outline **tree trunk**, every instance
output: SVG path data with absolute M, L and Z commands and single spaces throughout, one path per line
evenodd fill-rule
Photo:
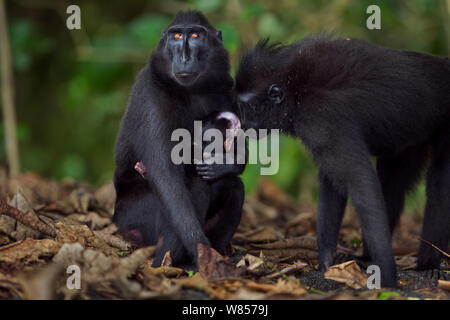
M 10 177 L 18 176 L 20 169 L 17 137 L 16 134 L 16 123 L 14 105 L 14 84 L 9 41 L 8 36 L 8 28 L 6 14 L 5 4 L 4 0 L 0 0 L 0 51 L 1 85 L 3 117 L 5 130 L 6 146 L 6 150 L 8 161 Z

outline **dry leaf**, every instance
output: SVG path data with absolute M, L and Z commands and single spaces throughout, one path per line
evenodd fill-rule
M 142 272 L 146 274 L 159 275 L 163 275 L 170 278 L 174 277 L 178 277 L 186 274 L 186 271 L 180 268 L 178 268 L 170 266 L 162 266 L 157 268 L 147 267 L 146 268 L 139 270 Z
M 243 284 L 242 281 L 236 280 L 209 280 L 204 278 L 200 273 L 197 273 L 192 276 L 178 279 L 171 280 L 176 284 L 181 286 L 184 288 L 193 289 L 205 292 L 213 299 L 231 299 L 234 295 L 237 290 L 242 287 Z
M 78 242 L 86 248 L 92 248 L 97 249 L 101 251 L 107 255 L 115 255 L 114 250 L 102 239 L 97 236 L 85 225 L 72 225 L 59 221 L 55 223 L 55 227 L 58 229 L 57 236 L 55 240 L 61 244 L 68 243 L 74 243 Z
M 102 217 L 95 212 L 88 212 L 87 214 L 83 214 L 75 213 L 68 216 L 67 219 L 71 219 L 80 223 L 88 225 L 92 230 L 96 230 L 101 229 L 110 224 L 111 220 L 107 218 Z
M 235 241 L 246 242 L 266 242 L 275 241 L 281 238 L 272 230 L 272 229 L 264 227 L 262 227 L 255 230 L 251 230 L 245 233 L 236 233 L 233 238 Z
M 415 270 L 417 263 L 417 257 L 406 255 L 408 256 L 402 256 L 398 257 L 398 256 L 395 257 L 395 261 L 396 265 L 399 270 Z
M 416 292 L 420 294 L 425 296 L 427 298 L 435 300 L 449 300 L 448 291 L 443 289 L 437 288 L 423 288 L 415 291 Z
M 300 212 L 295 218 L 291 220 L 286 224 L 286 228 L 288 233 L 294 235 L 304 235 L 308 233 L 309 232 L 314 231 L 315 227 L 316 219 L 315 214 L 312 212 Z
M 21 190 L 19 190 L 14 196 L 9 205 L 15 208 L 24 213 L 24 215 L 34 220 L 39 220 L 38 216 L 37 216 L 29 202 Z M 26 226 L 19 222 L 17 222 L 16 226 L 14 231 L 9 234 L 12 237 L 17 240 L 21 240 L 27 238 L 27 237 L 36 239 L 40 237 L 40 232 L 32 229 Z
M 43 239 L 39 240 L 28 238 L 2 247 L 0 247 L 0 262 L 11 263 L 34 264 L 37 263 L 45 262 L 45 258 L 51 257 L 57 253 L 61 246 L 60 244 L 53 240 L 49 239 Z
M 12 242 L 11 241 L 8 236 L 4 235 L 3 236 L 0 232 L 0 247 L 8 244 Z M 1 225 L 1 221 L 0 223 Z
M 116 195 L 114 186 L 112 182 L 108 182 L 98 189 L 95 193 L 95 198 L 97 201 L 99 206 L 105 208 L 108 213 L 112 216 Z
M 78 188 L 80 189 L 73 190 L 69 197 L 69 201 L 70 201 L 73 207 L 76 212 L 85 213 L 89 212 L 88 211 L 89 207 L 95 203 L 95 199 L 93 195 L 93 194 L 82 188 Z
M 317 243 L 316 238 L 309 236 L 303 236 L 301 237 L 289 238 L 278 241 L 265 244 L 251 244 L 252 247 L 263 249 L 285 249 L 300 248 L 313 250 L 317 250 Z
M 161 266 L 171 266 L 172 264 L 172 260 L 170 252 L 170 250 L 168 250 L 165 254 L 161 263 Z
M 197 247 L 198 251 L 198 259 L 199 273 L 204 277 L 208 279 L 219 278 L 232 277 L 236 277 L 240 276 L 245 273 L 245 269 L 236 267 L 225 257 L 221 255 L 215 250 L 204 245 L 199 243 Z
M 238 267 L 245 267 L 249 270 L 255 270 L 262 266 L 264 263 L 263 259 L 260 258 L 253 255 L 247 254 L 235 265 Z
M 82 275 L 82 289 L 84 293 L 90 286 L 95 285 L 96 289 L 111 291 L 111 287 L 117 289 L 124 297 L 133 298 L 140 298 L 144 295 L 147 297 L 153 296 L 144 290 L 140 284 L 135 281 L 129 280 L 129 276 L 136 273 L 137 269 L 154 253 L 156 247 L 149 247 L 138 249 L 129 256 L 125 258 L 121 259 L 117 256 L 107 256 L 101 252 L 90 249 L 84 249 L 80 243 L 73 243 L 71 244 L 64 244 L 58 254 L 54 257 L 53 261 L 65 268 L 70 265 L 78 265 L 81 269 Z M 64 287 L 60 289 L 67 297 L 72 294 Z
M 245 282 L 245 285 L 241 291 L 237 293 L 235 298 L 243 299 L 243 295 L 247 295 L 246 299 L 270 299 L 273 295 L 277 295 L 284 294 L 288 296 L 294 296 L 299 297 L 303 296 L 307 294 L 307 290 L 303 288 L 298 280 L 292 280 L 278 279 L 277 283 L 259 283 L 249 280 Z M 251 291 L 265 292 L 264 296 L 258 295 L 252 297 Z
M 0 273 L 0 299 L 5 299 L 13 297 L 14 298 L 23 298 L 24 295 L 22 286 L 20 280 L 21 279 L 10 277 L 12 276 L 7 276 Z
M 281 189 L 278 185 L 271 180 L 263 177 L 260 181 L 258 192 L 259 197 L 264 201 L 276 207 L 281 208 L 286 206 L 286 205 L 291 203 L 291 201 L 285 193 Z
M 303 237 L 289 238 L 274 242 L 263 244 L 259 244 L 251 243 L 250 246 L 249 252 L 255 254 L 262 251 L 269 261 L 278 262 L 288 260 L 297 260 L 295 259 L 305 260 L 314 264 L 318 261 L 318 256 L 316 240 L 314 237 L 306 236 L 301 236 Z
M 111 234 L 109 230 L 104 230 L 100 231 L 94 231 L 94 234 L 98 237 L 103 240 L 109 245 L 113 247 L 117 248 L 123 251 L 127 251 L 131 250 L 132 246 L 130 243 L 115 235 Z
M 438 284 L 439 288 L 449 291 L 450 291 L 450 281 L 442 280 L 438 280 Z
M 51 264 L 46 267 L 37 271 L 23 275 L 20 279 L 24 294 L 24 299 L 35 300 L 46 300 L 55 299 L 58 291 L 58 286 L 65 282 L 66 276 L 67 275 L 66 270 L 62 265 Z M 73 294 L 71 296 L 76 296 L 79 290 L 71 290 Z
M 355 289 L 359 289 L 365 287 L 366 287 L 367 283 L 368 277 L 365 273 L 362 273 L 360 268 L 354 260 L 352 260 L 344 263 L 332 266 L 325 272 L 324 276 L 326 279 L 330 279 L 339 282 L 344 283 L 351 288 Z
M 8 216 L 1 214 L 0 215 L 0 232 L 1 232 L 7 235 L 13 235 L 11 234 L 15 231 L 16 225 L 16 220 Z M 20 240 L 22 239 L 17 239 Z

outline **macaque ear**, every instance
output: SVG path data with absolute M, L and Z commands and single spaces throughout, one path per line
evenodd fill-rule
M 222 40 L 222 34 L 221 30 L 217 30 L 216 32 L 216 36 L 221 42 Z
M 239 119 L 236 114 L 232 112 L 227 111 L 225 112 L 221 112 L 216 118 L 216 120 L 224 119 L 227 121 L 227 125 L 226 129 L 231 129 L 233 134 L 237 134 L 237 130 L 241 129 L 241 124 Z

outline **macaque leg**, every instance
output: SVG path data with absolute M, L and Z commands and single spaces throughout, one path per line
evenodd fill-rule
M 208 213 L 208 218 L 205 225 L 205 232 L 211 243 L 212 247 L 222 254 L 224 254 L 240 222 L 242 212 L 242 208 L 244 200 L 244 187 L 240 178 L 233 176 L 222 178 L 222 179 L 212 184 L 213 192 L 213 196 L 210 209 Z
M 396 269 L 392 252 L 391 237 L 384 199 L 380 183 L 377 175 L 371 163 L 369 154 L 363 144 L 359 144 L 355 141 L 350 145 L 338 145 L 334 148 L 321 155 L 319 163 L 321 164 L 320 171 L 336 185 L 342 185 L 346 190 L 351 198 L 360 222 L 364 241 L 366 241 L 367 249 L 375 264 L 379 266 L 381 271 L 381 285 L 384 287 L 396 287 Z
M 426 163 L 428 146 L 415 146 L 408 149 L 396 157 L 386 158 L 379 158 L 377 161 L 377 173 L 380 181 L 384 196 L 389 223 L 390 232 L 392 234 L 397 224 L 403 208 L 406 192 L 411 189 L 420 177 L 420 175 Z M 366 260 L 370 260 L 365 242 L 364 243 L 364 251 L 363 256 Z
M 325 177 L 320 177 L 319 198 L 317 224 L 317 237 L 319 253 L 319 270 L 323 272 L 327 270 L 333 264 L 335 256 L 338 237 L 342 219 L 345 209 L 347 198 L 347 196 L 342 194 L 332 186 L 331 182 Z
M 441 258 L 441 253 L 430 245 L 430 243 L 436 246 L 442 250 L 446 251 L 450 238 L 450 128 L 439 136 L 439 141 L 433 145 L 433 153 L 431 163 L 427 173 L 427 199 L 423 224 L 422 237 L 427 243 L 421 242 L 419 247 L 418 258 L 418 270 L 439 269 Z

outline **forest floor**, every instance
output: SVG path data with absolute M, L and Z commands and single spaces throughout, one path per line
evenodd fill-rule
M 261 180 L 259 191 L 246 199 L 241 223 L 232 240 L 232 256 L 224 257 L 208 247 L 199 247 L 199 271 L 185 270 L 171 266 L 170 252 L 166 256 L 161 267 L 151 268 L 154 247 L 136 249 L 120 237 L 111 221 L 115 196 L 113 185 L 109 183 L 97 189 L 91 186 L 70 181 L 57 182 L 45 180 L 33 174 L 27 174 L 15 179 L 3 179 L 0 183 L 0 299 L 450 299 L 450 275 L 448 254 L 443 253 L 443 269 L 439 271 L 414 272 L 422 219 L 417 215 L 403 215 L 398 229 L 394 235 L 393 244 L 398 273 L 399 289 L 367 289 L 367 280 L 370 275 L 365 272 L 364 265 L 356 257 L 361 254 L 361 235 L 357 220 L 351 208 L 347 210 L 341 229 L 338 250 L 338 264 L 330 268 L 324 275 L 317 271 L 318 254 L 315 233 L 316 209 L 314 205 L 303 205 L 294 202 L 268 180 Z M 77 283 L 77 274 L 81 274 L 81 283 Z

